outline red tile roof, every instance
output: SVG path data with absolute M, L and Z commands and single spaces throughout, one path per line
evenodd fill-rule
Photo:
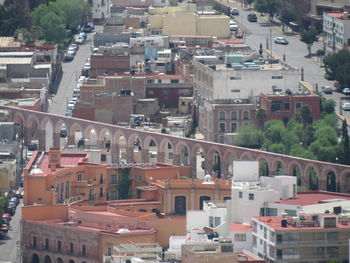
M 327 12 L 326 15 L 339 19 L 341 19 L 345 21 L 350 22 L 350 19 L 349 18 L 345 18 L 344 20 L 343 16 L 344 18 L 343 13 L 344 12 Z
M 249 232 L 253 229 L 252 228 L 250 225 L 238 223 L 231 223 L 230 228 L 230 232 Z
M 300 192 L 298 193 L 296 198 L 292 199 L 285 200 L 281 200 L 275 203 L 279 203 L 289 205 L 293 205 L 304 206 L 317 204 L 322 203 L 326 200 L 333 199 L 339 199 L 350 200 L 350 194 L 337 193 L 322 191 L 308 191 L 304 192 Z

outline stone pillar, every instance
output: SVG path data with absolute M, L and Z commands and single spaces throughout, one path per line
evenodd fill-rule
M 26 145 L 30 144 L 31 138 L 32 137 L 31 134 L 31 127 L 29 127 L 25 126 L 24 129 L 24 144 Z
M 181 163 L 181 158 L 180 154 L 174 154 L 173 164 L 175 165 L 179 165 L 177 166 L 181 165 L 180 161 Z
M 216 189 L 214 192 L 214 201 L 218 201 L 219 199 L 219 189 Z
M 144 163 L 148 163 L 150 162 L 149 157 L 149 149 L 142 149 L 141 152 L 141 162 Z
M 212 163 L 212 159 L 208 159 L 210 158 L 206 159 L 205 160 L 205 174 L 208 174 L 212 176 L 213 177 L 214 177 L 213 174 Z
M 228 162 L 225 162 L 221 161 L 220 164 L 221 178 L 223 179 L 227 179 L 229 175 L 229 166 Z
M 176 212 L 172 210 L 175 210 L 172 207 L 173 202 L 172 197 L 172 191 L 171 189 L 167 189 L 167 206 L 166 213 L 168 214 Z
M 197 161 L 196 157 L 190 156 L 189 159 L 189 165 L 191 169 L 191 172 L 192 178 L 197 178 L 197 172 L 196 161 Z
M 60 148 L 60 133 L 54 132 L 53 135 L 53 147 L 56 148 Z
M 320 174 L 322 175 L 318 175 L 318 190 L 325 190 L 326 192 L 327 188 L 327 175 L 326 175 Z
M 67 141 L 67 145 L 75 145 L 75 148 L 77 146 L 75 142 L 75 134 L 74 133 L 72 134 L 68 134 Z
M 44 151 L 46 150 L 46 131 L 44 130 L 38 130 L 38 135 L 39 139 L 38 137 L 39 144 L 38 146 L 39 150 Z
M 116 163 L 119 162 L 120 151 L 120 147 L 119 144 L 111 144 L 111 157 L 112 163 Z
M 157 161 L 161 163 L 165 163 L 165 152 L 158 152 L 157 155 Z
M 310 174 L 305 171 L 300 171 L 301 181 L 302 186 L 306 187 L 306 189 L 310 189 Z M 320 187 L 320 181 L 319 181 L 320 179 L 318 178 L 318 184 Z
M 195 205 L 196 198 L 195 197 L 195 190 L 192 188 L 191 187 L 190 194 L 190 207 L 186 209 L 189 210 L 196 210 Z M 198 208 L 197 209 L 198 211 Z
M 129 163 L 133 163 L 134 161 L 134 149 L 133 145 L 132 147 L 127 146 L 126 149 L 126 162 Z

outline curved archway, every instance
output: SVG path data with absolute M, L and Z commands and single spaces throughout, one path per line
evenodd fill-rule
M 170 164 L 173 164 L 174 156 L 174 149 L 173 145 L 171 141 L 167 139 L 163 139 L 160 144 L 159 149 L 158 156 L 157 154 L 158 160 L 158 162 Z
M 227 178 L 232 178 L 233 176 L 233 161 L 238 159 L 235 153 L 231 151 L 225 151 L 223 159 L 223 161 L 227 166 L 226 171 L 221 171 L 224 173 L 222 174 L 227 174 Z
M 32 254 L 32 256 L 31 263 L 40 263 L 40 259 L 38 255 L 36 253 Z
M 269 175 L 269 170 L 268 161 L 267 163 L 266 159 L 262 158 L 260 160 L 259 158 L 260 170 L 260 176 L 264 176 L 268 177 L 270 174 Z
M 46 255 L 44 261 L 44 263 L 51 263 L 51 259 L 50 256 Z
M 312 167 L 307 175 L 309 176 L 309 189 L 312 190 L 318 190 L 318 175 L 316 170 Z
M 278 159 L 273 163 L 273 165 L 272 169 L 273 167 L 272 173 L 275 175 L 284 175 L 285 173 L 285 168 L 283 164 L 282 160 Z
M 175 149 L 174 164 L 177 165 L 189 165 L 189 148 L 187 144 L 183 142 L 181 142 L 176 145 Z
M 127 162 L 132 162 L 141 163 L 142 161 L 142 148 L 143 150 L 142 139 L 138 136 L 139 135 L 135 133 L 131 135 L 130 135 L 128 139 L 128 145 L 127 152 L 129 151 L 131 152 L 127 153 Z
M 27 130 L 26 133 L 26 137 L 27 143 L 31 143 L 32 140 L 37 140 L 39 137 L 39 131 L 40 127 L 39 126 L 39 122 L 37 118 L 35 116 L 31 115 L 30 115 L 26 121 L 26 125 L 25 125 Z
M 58 257 L 56 260 L 56 263 L 63 263 L 63 262 L 62 258 Z
M 239 160 L 253 160 L 252 154 L 250 153 L 243 152 L 239 158 Z
M 98 143 L 97 143 L 99 148 L 106 149 L 108 151 L 110 150 L 112 141 L 112 133 L 109 129 L 105 128 L 102 128 L 98 135 Z
M 58 121 L 57 121 L 54 127 L 54 147 L 63 148 L 67 145 L 68 133 L 69 133 L 67 123 L 61 119 Z M 58 141 L 55 141 L 56 140 Z
M 156 140 L 151 136 L 147 136 L 149 137 L 146 137 L 143 143 L 145 151 L 146 150 L 148 150 L 148 158 L 149 162 L 154 163 L 156 163 L 158 160 L 158 146 Z
M 337 180 L 336 175 L 333 171 L 329 171 L 327 174 L 327 179 L 326 190 L 332 192 L 337 192 Z
M 17 126 L 16 135 L 15 134 L 15 139 L 19 141 L 20 140 L 25 139 L 25 119 L 21 112 L 16 112 L 13 117 L 12 120 Z
M 113 162 L 115 161 L 119 163 L 126 163 L 126 158 L 127 140 L 125 134 L 122 132 L 118 131 L 114 134 L 113 139 L 113 146 L 112 153 L 115 157 L 116 156 Z
M 84 146 L 86 146 L 92 148 L 97 148 L 98 146 L 98 134 L 99 132 L 97 128 L 93 125 L 89 125 L 88 127 L 84 129 L 83 138 L 86 139 L 86 142 Z
M 79 123 L 74 122 L 73 124 L 69 125 L 68 126 L 68 138 L 67 145 L 74 145 L 79 147 L 84 146 L 77 143 L 83 138 L 83 130 Z
M 69 263 L 75 263 L 75 261 L 71 259 L 70 261 L 69 259 Z
M 350 170 L 344 170 L 339 177 L 339 183 L 340 187 L 339 192 L 350 193 Z

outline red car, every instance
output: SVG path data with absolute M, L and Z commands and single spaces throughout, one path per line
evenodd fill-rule
M 5 213 L 2 215 L 2 219 L 3 218 L 10 220 L 12 219 L 12 217 L 9 213 Z
M 0 232 L 1 231 L 5 233 L 7 233 L 9 229 L 9 225 L 6 224 L 2 224 L 0 228 Z
M 236 38 L 240 38 L 240 39 L 244 37 L 244 34 L 241 32 L 236 32 L 235 35 Z

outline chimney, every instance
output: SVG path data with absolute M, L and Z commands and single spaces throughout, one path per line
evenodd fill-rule
M 61 159 L 61 153 L 59 148 L 50 148 L 48 153 L 49 161 L 48 167 L 53 171 L 60 167 Z

